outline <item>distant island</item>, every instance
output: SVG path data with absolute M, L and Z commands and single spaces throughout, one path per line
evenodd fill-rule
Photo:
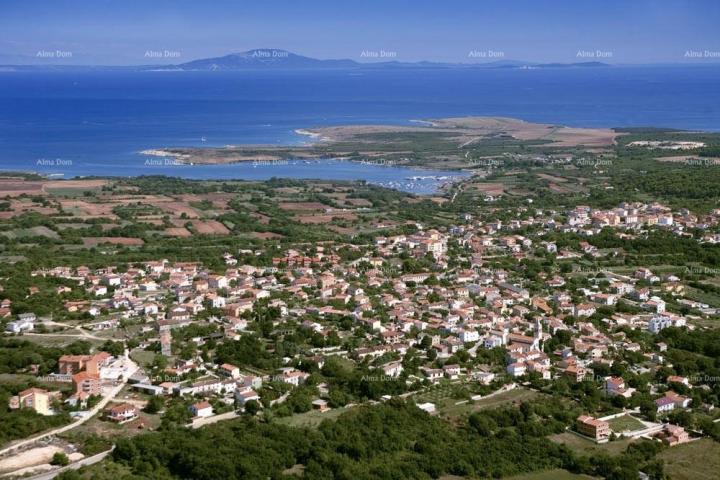
M 231 54 L 220 57 L 196 60 L 167 68 L 178 68 L 184 70 L 238 70 L 263 68 L 286 69 L 327 69 L 350 68 L 369 68 L 373 69 L 396 68 L 512 68 L 581 67 L 597 67 L 610 65 L 600 62 L 584 62 L 564 64 L 557 63 L 549 64 L 534 64 L 526 62 L 509 60 L 502 60 L 490 62 L 454 63 L 429 62 L 425 61 L 419 62 L 383 61 L 373 62 L 359 62 L 348 59 L 338 59 L 322 60 L 304 56 L 280 49 L 255 49 L 244 52 Z
M 565 63 L 536 63 L 512 60 L 500 60 L 485 62 L 451 63 L 422 61 L 418 62 L 385 61 L 369 62 L 360 62 L 349 59 L 317 59 L 301 55 L 281 49 L 255 49 L 213 58 L 199 59 L 184 63 L 169 65 L 108 66 L 96 65 L 8 65 L 0 66 L 0 70 L 81 70 L 85 69 L 100 70 L 183 71 L 234 71 L 257 70 L 283 70 L 378 69 L 425 68 L 440 69 L 455 68 L 518 69 L 610 67 L 610 64 L 596 61 Z

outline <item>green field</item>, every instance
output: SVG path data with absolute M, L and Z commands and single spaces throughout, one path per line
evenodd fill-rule
M 437 404 L 446 400 L 451 399 L 453 391 L 458 386 L 454 386 L 448 383 L 442 383 L 431 386 L 428 390 L 413 396 L 416 403 L 422 403 L 429 402 Z
M 562 480 L 585 479 L 592 479 L 593 477 L 587 475 L 575 474 L 562 469 L 553 469 L 544 471 L 531 473 L 509 477 L 506 478 L 509 480 Z
M 661 453 L 658 457 L 665 461 L 665 471 L 671 480 L 707 480 L 719 478 L 720 466 L 720 444 L 710 439 L 703 438 L 703 439 L 686 444 L 669 448 Z
M 98 193 L 102 192 L 102 187 L 95 187 L 88 186 L 80 188 L 76 187 L 70 188 L 47 188 L 46 190 L 48 194 L 53 196 L 70 198 L 85 197 L 85 192 Z
M 645 428 L 644 424 L 630 415 L 623 415 L 625 416 L 618 417 L 608 421 L 610 427 L 613 431 L 617 433 L 633 431 L 638 430 Z
M 447 399 L 435 405 L 437 409 L 442 416 L 453 417 L 461 417 L 482 409 L 500 407 L 511 404 L 514 402 L 522 402 L 536 397 L 541 394 L 537 392 L 523 388 L 517 388 L 512 390 L 478 400 L 456 405 L 458 400 L 452 399 Z
M 51 347 L 65 346 L 76 341 L 80 340 L 89 342 L 96 347 L 104 343 L 104 340 L 98 340 L 93 338 L 81 336 L 76 334 L 26 334 L 21 336 L 22 339 L 31 342 L 44 346 Z
M 136 350 L 130 353 L 131 360 L 132 359 L 142 366 L 152 365 L 155 357 L 155 353 L 153 352 L 142 350 Z
M 583 438 L 571 432 L 564 433 L 551 436 L 548 438 L 554 442 L 563 444 L 575 452 L 580 455 L 606 454 L 615 455 L 623 453 L 626 449 L 628 445 L 634 441 L 633 439 L 624 439 L 613 441 L 603 444 L 597 444 L 589 439 Z
M 720 297 L 719 295 L 704 291 L 696 288 L 688 287 L 686 290 L 685 298 L 707 304 L 712 307 L 716 307 L 720 306 Z
M 321 412 L 317 410 L 312 410 L 307 412 L 286 417 L 279 417 L 275 419 L 276 423 L 294 427 L 303 427 L 316 428 L 324 420 L 328 419 L 333 420 L 353 407 L 345 407 L 330 410 L 325 412 Z
M 442 416 L 457 418 L 485 408 L 499 407 L 507 404 L 531 399 L 541 394 L 534 391 L 522 388 L 518 388 L 487 398 L 474 402 L 469 402 L 456 405 L 459 400 L 449 397 L 452 390 L 452 385 L 444 385 L 414 397 L 416 403 L 430 402 L 435 404 L 438 412 Z M 345 407 L 323 412 L 314 410 L 300 414 L 296 414 L 288 417 L 279 417 L 274 420 L 287 426 L 316 428 L 324 419 L 334 419 L 353 407 Z
M 60 237 L 56 232 L 44 226 L 39 226 L 35 227 L 22 229 L 17 229 L 3 233 L 3 235 L 13 239 L 21 239 L 37 237 L 45 237 L 55 239 L 59 239 Z

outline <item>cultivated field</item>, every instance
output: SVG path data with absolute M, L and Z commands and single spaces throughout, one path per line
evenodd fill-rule
M 87 247 L 92 247 L 104 244 L 110 244 L 130 246 L 139 246 L 144 244 L 143 240 L 138 238 L 124 237 L 83 237 L 83 244 Z

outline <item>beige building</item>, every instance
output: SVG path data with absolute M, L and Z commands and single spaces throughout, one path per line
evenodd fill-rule
M 43 389 L 37 388 L 29 388 L 10 398 L 9 405 L 10 409 L 33 409 L 38 413 L 44 415 L 51 415 L 54 413 L 51 409 L 51 404 L 54 399 L 59 397 L 60 392 L 49 392 Z

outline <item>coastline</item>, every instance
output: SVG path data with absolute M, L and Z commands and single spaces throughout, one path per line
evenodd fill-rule
M 462 177 L 469 177 L 474 175 L 475 170 L 465 167 L 453 167 L 439 168 L 426 165 L 418 165 L 387 162 L 377 162 L 358 159 L 338 157 L 321 156 L 313 157 L 309 156 L 301 158 L 277 158 L 265 156 L 260 156 L 253 158 L 240 159 L 235 161 L 211 163 L 196 163 L 183 161 L 182 157 L 189 158 L 189 156 L 168 150 L 160 149 L 152 149 L 152 154 L 142 151 L 137 153 L 164 158 L 173 158 L 163 165 L 167 166 L 208 167 L 216 166 L 244 164 L 257 164 L 257 166 L 280 165 L 288 165 L 292 162 L 347 162 L 359 165 L 366 165 L 379 168 L 398 168 L 429 172 L 443 170 L 451 174 L 463 173 Z
M 292 131 L 298 135 L 307 136 L 313 139 L 324 140 L 322 136 L 318 133 L 314 132 L 311 130 L 303 128 L 299 128 L 301 129 L 296 129 Z
M 305 160 L 340 159 L 354 161 L 362 160 L 371 163 L 385 163 L 402 166 L 441 168 L 445 170 L 464 170 L 467 157 L 460 157 L 471 148 L 481 148 L 485 140 L 493 141 L 500 139 L 508 146 L 527 144 L 531 146 L 542 143 L 545 147 L 583 147 L 600 149 L 613 147 L 617 137 L 623 134 L 613 129 L 564 127 L 553 124 L 534 123 L 507 117 L 472 116 L 435 119 L 409 119 L 405 125 L 389 124 L 354 124 L 296 128 L 293 133 L 309 138 L 310 142 L 299 145 L 244 144 L 221 147 L 176 147 L 168 146 L 141 150 L 140 154 L 162 157 L 170 157 L 182 163 L 195 165 L 216 164 L 229 164 L 247 162 L 272 162 L 288 160 Z M 445 165 L 435 158 L 446 158 Z
M 16 177 L 33 176 L 37 182 L 70 183 L 74 181 L 86 182 L 101 178 L 133 178 L 152 176 L 198 181 L 221 182 L 229 181 L 252 182 L 263 182 L 276 178 L 313 182 L 317 181 L 331 183 L 359 182 L 418 195 L 440 195 L 457 182 L 471 178 L 472 174 L 466 171 L 433 169 L 408 166 L 380 164 L 337 159 L 297 160 L 278 162 L 243 162 L 239 164 L 204 164 L 198 165 L 186 164 L 167 157 L 164 162 L 161 157 L 148 163 L 125 164 L 122 170 L 114 169 L 110 175 L 107 169 L 85 168 L 81 165 L 76 165 L 74 169 L 64 171 L 60 177 L 53 171 L 27 171 L 20 169 L 10 169 L 6 172 L 0 169 L 0 176 Z
M 164 157 L 187 158 L 190 156 L 183 154 L 171 151 L 166 149 L 161 148 L 159 149 L 149 149 L 138 152 L 138 154 L 151 156 Z

